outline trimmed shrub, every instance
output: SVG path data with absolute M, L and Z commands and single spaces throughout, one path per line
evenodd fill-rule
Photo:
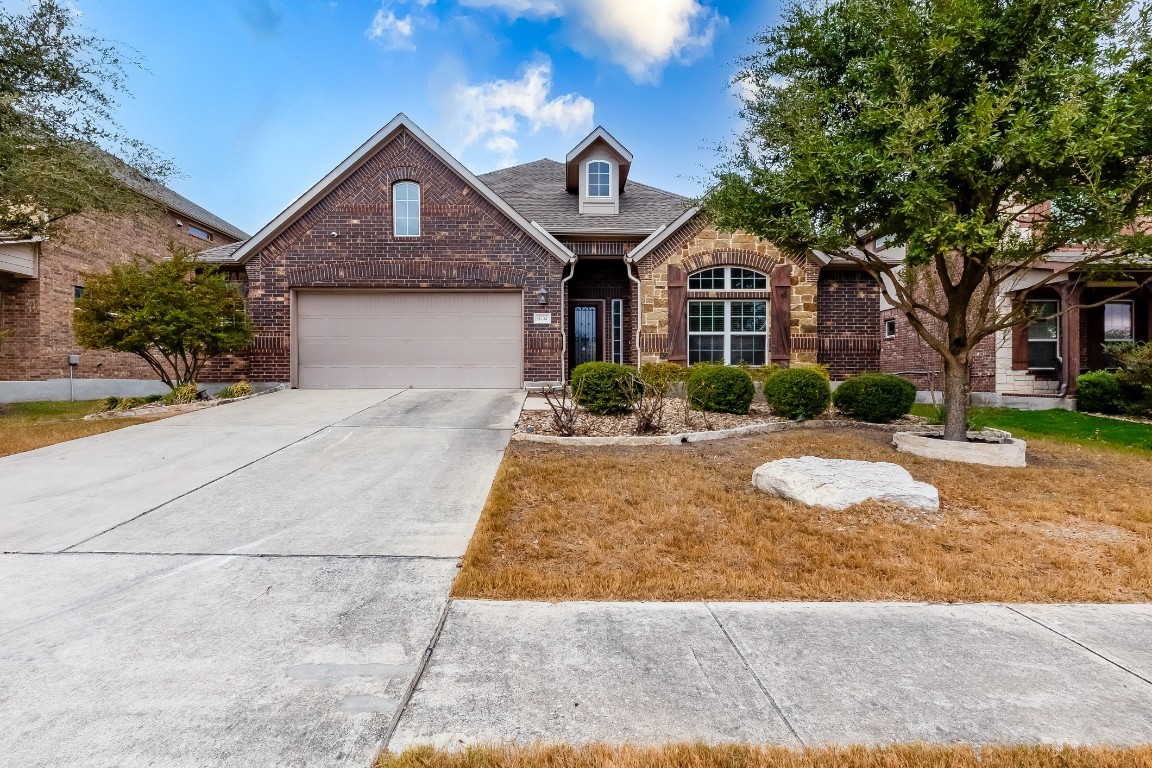
M 908 381 L 894 374 L 868 373 L 848 378 L 832 393 L 833 404 L 845 415 L 870 423 L 888 423 L 909 413 L 916 397 L 916 387 Z
M 217 399 L 230 399 L 242 397 L 252 394 L 252 386 L 246 381 L 240 381 L 221 390 L 217 393 Z
M 576 402 L 591 413 L 603 415 L 628 413 L 632 407 L 626 386 L 627 378 L 635 373 L 634 369 L 624 365 L 605 362 L 589 362 L 576 366 L 571 373 L 571 386 Z
M 1120 413 L 1125 405 L 1125 395 L 1123 385 L 1116 375 L 1105 370 L 1096 370 L 1077 376 L 1077 410 L 1101 413 Z
M 690 373 L 688 368 L 672 362 L 659 362 L 657 363 L 646 363 L 641 366 L 639 374 L 641 381 L 655 393 L 662 397 L 666 397 L 679 383 L 686 381 Z
M 185 384 L 174 387 L 159 400 L 165 405 L 187 404 L 192 402 L 197 399 L 198 393 L 198 386 L 193 381 Z
M 750 376 L 754 383 L 762 383 L 766 381 L 770 378 L 784 369 L 783 367 L 774 363 L 758 367 L 752 367 L 742 364 L 740 365 L 741 369 L 746 371 Z
M 703 411 L 724 413 L 747 414 L 755 392 L 754 384 L 748 372 L 738 367 L 714 364 L 693 366 L 687 382 L 687 396 L 692 407 Z
M 831 399 L 831 389 L 828 381 L 814 366 L 792 368 L 781 371 L 765 382 L 764 389 L 765 400 L 774 414 L 787 418 L 813 418 L 821 414 L 827 409 Z

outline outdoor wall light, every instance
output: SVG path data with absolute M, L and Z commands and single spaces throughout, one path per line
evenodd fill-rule
M 537 293 L 538 303 L 541 305 L 546 305 L 548 302 L 548 291 L 546 287 L 541 287 Z

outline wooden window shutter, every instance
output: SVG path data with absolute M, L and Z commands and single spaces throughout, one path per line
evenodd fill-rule
M 772 269 L 770 282 L 771 290 L 769 340 L 770 361 L 787 366 L 791 357 L 791 264 L 782 264 Z
M 668 286 L 668 321 L 667 360 L 683 365 L 687 365 L 687 331 L 686 327 L 687 307 L 687 278 L 685 270 L 680 265 L 669 265 L 667 278 Z
M 1024 321 L 1013 326 L 1011 330 L 1012 334 L 1011 350 L 1012 354 L 1012 370 L 1028 370 L 1028 322 Z M 1013 299 L 1014 309 L 1021 309 L 1022 302 L 1017 299 Z

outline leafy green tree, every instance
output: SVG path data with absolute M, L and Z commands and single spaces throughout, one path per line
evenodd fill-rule
M 1128 0 L 836 0 L 788 5 L 779 24 L 763 33 L 735 79 L 744 86 L 743 133 L 716 172 L 716 184 L 703 201 L 704 210 L 720 228 L 749 230 L 796 254 L 812 251 L 854 262 L 880 281 L 885 295 L 941 359 L 947 409 L 946 438 L 964 441 L 973 348 L 983 339 L 1028 319 L 1022 304 L 1007 306 L 1002 294 L 1023 284 L 1020 278 L 1058 249 L 1073 246 L 1088 253 L 1082 264 L 1093 273 L 1119 275 L 1147 263 L 1152 241 L 1147 231 L 1152 185 L 1152 47 L 1148 7 Z
M 113 266 L 108 273 L 89 275 L 82 295 L 76 302 L 73 324 L 76 339 L 83 347 L 132 353 L 146 361 L 163 382 L 173 388 L 195 381 L 208 360 L 217 355 L 240 351 L 251 344 L 253 334 L 241 292 L 215 268 L 199 263 L 185 250 L 173 248 L 170 259 L 155 262 L 139 257 L 128 263 Z
M 0 234 L 23 236 L 47 236 L 60 229 L 59 223 L 68 216 L 84 212 L 140 216 L 157 212 L 156 204 L 138 191 L 152 179 L 162 179 L 172 168 L 143 143 L 126 136 L 114 118 L 117 95 L 125 92 L 126 69 L 138 63 L 113 45 L 80 29 L 77 12 L 58 0 L 33 0 L 24 14 L 0 8 Z

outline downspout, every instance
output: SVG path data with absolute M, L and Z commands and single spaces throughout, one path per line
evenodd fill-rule
M 561 299 L 561 316 L 560 320 L 562 340 L 562 347 L 560 364 L 561 378 L 561 383 L 567 383 L 567 329 L 566 325 L 567 313 L 567 283 L 574 277 L 576 264 L 579 259 L 574 253 L 569 262 L 571 269 L 570 273 L 560 281 Z
M 650 243 L 654 241 L 667 229 L 669 225 L 661 225 L 624 257 L 627 275 L 629 279 L 636 284 L 636 319 L 635 340 L 636 362 L 637 368 L 641 368 L 641 348 L 642 306 L 642 284 L 638 276 L 633 276 L 632 265 L 636 263 L 635 255 L 640 252 Z
M 636 286 L 636 321 L 635 336 L 636 366 L 639 370 L 641 366 L 641 347 L 640 342 L 642 318 L 642 284 L 638 277 L 633 277 L 632 267 L 632 263 L 626 259 L 625 264 L 628 277 Z

